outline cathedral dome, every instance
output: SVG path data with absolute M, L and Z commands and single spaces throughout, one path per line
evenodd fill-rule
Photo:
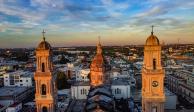
M 147 38 L 145 46 L 146 45 L 160 45 L 159 40 L 155 35 L 152 34 Z
M 50 44 L 46 41 L 45 42 L 45 38 L 44 34 L 46 33 L 44 29 L 42 33 L 43 35 L 43 39 L 39 45 L 38 45 L 37 49 L 40 50 L 50 50 L 52 48 Z
M 147 39 L 145 45 L 160 45 L 159 40 L 153 33 L 154 33 L 153 30 L 154 25 L 153 27 L 152 25 L 152 30 L 151 34 Z
M 46 41 L 44 40 L 38 45 L 37 49 L 46 50 L 47 50 L 51 49 L 51 45 Z

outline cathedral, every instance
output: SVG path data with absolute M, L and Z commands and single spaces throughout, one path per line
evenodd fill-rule
M 82 100 L 86 101 L 84 109 L 85 112 L 115 112 L 115 104 L 114 99 L 118 99 L 123 98 L 127 99 L 131 98 L 130 91 L 131 82 L 124 80 L 112 80 L 108 83 L 107 79 L 105 79 L 105 71 L 104 60 L 102 52 L 102 46 L 99 39 L 96 50 L 96 54 L 93 59 L 90 66 L 90 81 L 82 82 L 76 82 L 71 85 L 71 98 L 74 100 Z M 161 64 L 161 46 L 157 37 L 153 33 L 153 26 L 151 34 L 147 39 L 144 48 L 144 56 L 142 72 L 142 108 L 143 112 L 164 112 L 164 104 L 165 100 L 164 89 L 164 71 Z M 54 72 L 53 68 L 52 59 L 52 48 L 50 44 L 45 40 L 44 31 L 43 29 L 43 39 L 40 43 L 36 49 L 36 71 L 34 74 L 36 89 L 35 99 L 36 103 L 37 112 L 56 112 L 57 108 L 57 96 L 56 77 L 53 72 Z

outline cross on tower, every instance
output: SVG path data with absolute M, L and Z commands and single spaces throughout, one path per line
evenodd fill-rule
M 45 35 L 44 34 L 46 33 L 44 29 L 43 29 L 42 33 L 43 37 L 44 42 L 45 40 Z
M 151 34 L 153 35 L 154 31 L 153 33 L 153 28 L 156 26 L 152 25 L 151 28 L 152 26 L 152 30 Z

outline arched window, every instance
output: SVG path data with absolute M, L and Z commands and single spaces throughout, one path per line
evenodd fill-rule
M 45 72 L 45 65 L 46 64 L 42 63 L 42 72 Z
M 153 59 L 153 68 L 155 71 L 156 67 L 156 59 Z
M 47 107 L 44 106 L 42 109 L 42 112 L 48 112 Z
M 42 95 L 46 95 L 46 85 L 44 83 L 41 87 L 41 93 Z

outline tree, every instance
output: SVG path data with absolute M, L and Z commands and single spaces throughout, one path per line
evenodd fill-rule
M 58 62 L 61 64 L 65 64 L 69 62 L 71 62 L 67 59 L 66 59 L 64 55 L 62 55 L 61 60 Z
M 57 72 L 57 87 L 59 90 L 64 89 L 70 88 L 70 85 L 67 81 L 67 77 L 64 72 Z

